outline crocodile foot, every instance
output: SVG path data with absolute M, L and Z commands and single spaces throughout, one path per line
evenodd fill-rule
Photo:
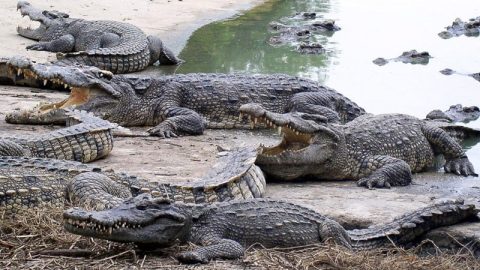
M 368 189 L 381 188 L 389 188 L 393 185 L 388 181 L 387 177 L 379 175 L 370 175 L 370 176 L 362 178 L 357 181 L 357 185 L 367 187 Z
M 174 124 L 167 120 L 164 121 L 158 125 L 146 131 L 152 136 L 158 136 L 162 138 L 166 138 L 177 137 L 179 136 L 176 133 L 176 128 Z
M 26 47 L 27 50 L 30 50 L 43 51 L 47 50 L 47 48 L 46 44 L 42 43 L 35 43 L 37 44 L 33 44 Z
M 444 168 L 445 172 L 460 175 L 467 176 L 471 175 L 472 176 L 478 177 L 478 174 L 475 173 L 473 166 L 466 156 L 461 158 L 454 159 L 452 160 L 448 160 L 444 166 Z
M 200 263 L 208 263 L 208 258 L 207 258 L 198 252 L 192 251 L 187 251 L 189 252 L 184 252 L 179 254 L 177 257 L 177 258 L 180 262 L 189 264 Z

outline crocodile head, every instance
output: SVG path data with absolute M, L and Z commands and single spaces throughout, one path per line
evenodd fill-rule
M 102 211 L 89 211 L 78 208 L 73 208 L 65 211 L 63 216 L 65 228 L 68 232 L 85 236 L 99 238 L 119 242 L 131 242 L 142 245 L 146 245 L 155 244 L 155 247 L 169 246 L 175 243 L 177 239 L 182 240 L 188 235 L 192 225 L 192 216 L 186 209 L 183 204 L 177 204 L 167 199 L 153 198 L 149 195 L 144 194 L 131 198 L 114 208 Z
M 48 63 L 40 64 L 23 57 L 0 58 L 0 84 L 7 84 L 20 85 L 43 88 L 70 90 L 70 96 L 61 102 L 44 103 L 34 108 L 18 111 L 7 114 L 6 121 L 15 124 L 49 124 L 56 123 L 61 124 L 65 122 L 65 114 L 64 109 L 68 108 L 88 111 L 108 121 L 127 126 L 132 126 L 146 124 L 143 122 L 153 118 L 144 116 L 152 111 L 145 108 L 145 99 L 150 99 L 149 95 L 154 93 L 147 90 L 156 88 L 151 86 L 154 80 L 149 77 L 113 75 L 110 71 L 101 70 L 95 67 L 75 65 L 65 66 Z M 157 79 L 153 85 L 157 86 L 167 80 Z
M 35 40 L 46 39 L 57 37 L 64 31 L 66 25 L 76 20 L 74 19 L 70 19 L 68 14 L 61 12 L 53 10 L 52 11 L 46 10 L 41 10 L 32 6 L 29 2 L 25 1 L 18 1 L 17 8 L 22 16 L 28 16 L 31 21 L 40 22 L 40 27 L 32 29 L 30 26 L 26 28 L 18 26 L 17 31 L 21 36 Z
M 263 123 L 268 127 L 277 129 L 282 138 L 278 144 L 268 147 L 261 145 L 259 154 L 256 161 L 256 165 L 260 166 L 263 171 L 273 178 L 284 180 L 289 180 L 308 175 L 315 175 L 319 171 L 323 175 L 328 175 L 328 170 L 333 170 L 332 165 L 332 160 L 338 150 L 343 137 L 342 133 L 331 124 L 326 124 L 327 118 L 322 116 L 296 112 L 281 114 L 271 112 L 266 110 L 257 104 L 245 104 L 240 107 L 241 116 L 248 115 L 252 123 Z

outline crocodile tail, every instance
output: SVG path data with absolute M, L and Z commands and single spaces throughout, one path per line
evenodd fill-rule
M 136 52 L 133 52 L 129 54 L 123 54 L 112 52 L 99 50 L 75 52 L 71 53 L 57 53 L 57 60 L 54 64 L 63 65 L 71 65 L 78 64 L 98 67 L 101 69 L 110 71 L 115 74 L 124 73 L 130 73 L 140 71 L 144 69 L 149 65 L 150 59 L 150 52 L 148 46 Z
M 435 228 L 456 224 L 470 218 L 476 217 L 479 211 L 474 205 L 467 205 L 461 200 L 451 200 L 430 205 L 406 214 L 397 218 L 390 222 L 383 225 L 373 226 L 366 229 L 358 229 L 347 231 L 348 235 L 350 236 L 353 248 L 361 250 L 396 245 L 402 245 L 411 242 L 423 234 Z
M 176 65 L 182 63 L 183 61 L 175 56 L 175 55 L 170 49 L 165 46 L 161 39 L 155 36 L 151 35 L 147 37 L 149 50 L 150 50 L 150 60 L 149 64 L 152 65 L 158 61 L 162 65 Z
M 29 150 L 25 147 L 7 138 L 4 139 L 0 138 L 0 156 L 30 156 L 31 154 Z

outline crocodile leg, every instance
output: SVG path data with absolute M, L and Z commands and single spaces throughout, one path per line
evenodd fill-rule
M 47 42 L 39 42 L 35 44 L 30 45 L 25 48 L 28 50 L 46 51 L 55 52 L 72 52 L 74 48 L 75 43 L 75 39 L 72 34 L 68 34 L 62 36 L 57 39 Z
M 390 156 L 380 155 L 374 156 L 366 159 L 361 163 L 359 175 L 368 175 L 358 180 L 357 183 L 360 186 L 364 186 L 370 189 L 375 187 L 382 188 L 388 188 L 392 186 L 404 186 L 410 184 L 412 177 L 410 166 L 404 161 Z
M 206 246 L 197 248 L 192 251 L 184 252 L 180 253 L 177 257 L 178 260 L 184 263 L 208 263 L 210 260 L 219 258 L 228 259 L 237 259 L 243 256 L 244 252 L 244 249 L 241 244 L 233 240 L 215 237 L 212 240 L 210 235 L 206 235 L 204 238 L 199 240 L 199 243 Z
M 422 131 L 427 139 L 437 152 L 443 154 L 446 160 L 446 164 L 444 166 L 445 172 L 454 174 L 467 176 L 470 175 L 474 176 L 478 176 L 475 172 L 473 166 L 465 154 L 462 148 L 453 138 L 449 136 L 447 132 L 442 129 L 427 124 L 422 127 Z
M 158 108 L 158 117 L 164 120 L 160 124 L 148 130 L 151 135 L 169 138 L 170 137 L 176 137 L 179 133 L 183 133 L 193 135 L 202 135 L 205 128 L 205 123 L 201 116 L 196 112 L 187 108 L 181 107 L 182 96 L 183 92 L 178 90 L 183 88 L 177 83 L 173 83 L 165 87 L 163 99 Z
M 311 92 L 307 92 L 294 95 L 290 101 L 290 111 L 295 111 L 307 113 L 317 115 L 321 115 L 327 117 L 328 122 L 335 123 L 340 122 L 340 117 L 336 111 L 330 108 L 330 104 L 329 97 L 323 93 Z

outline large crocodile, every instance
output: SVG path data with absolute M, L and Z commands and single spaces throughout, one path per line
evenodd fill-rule
M 231 151 L 228 155 L 220 157 L 218 161 L 202 179 L 193 182 L 164 184 L 139 178 L 122 173 L 117 173 L 94 166 L 71 161 L 41 158 L 15 157 L 0 157 L 0 214 L 4 212 L 11 214 L 26 208 L 39 207 L 46 204 L 63 206 L 66 197 L 75 205 L 89 205 L 99 209 L 108 208 L 119 204 L 129 197 L 144 193 L 150 193 L 153 197 L 169 198 L 175 201 L 181 201 L 189 203 L 202 203 L 261 197 L 265 191 L 265 180 L 263 174 L 254 164 L 257 153 L 257 148 L 241 148 Z
M 83 162 L 90 162 L 105 157 L 111 152 L 113 145 L 112 130 L 118 126 L 107 121 L 94 116 L 84 111 L 68 110 L 66 115 L 69 117 L 68 124 L 69 127 L 41 134 L 22 135 L 13 137 L 12 136 L 0 137 L 0 156 L 18 156 L 48 158 L 71 160 Z
M 59 121 L 62 117 L 63 108 L 74 106 L 79 109 L 89 111 L 106 120 L 125 126 L 156 126 L 149 130 L 150 134 L 166 137 L 175 136 L 180 133 L 185 134 L 202 134 L 206 126 L 210 128 L 242 128 L 248 126 L 248 119 L 238 119 L 238 108 L 243 104 L 254 102 L 259 103 L 270 110 L 281 113 L 289 111 L 300 111 L 323 115 L 329 122 L 347 122 L 365 113 L 363 109 L 339 93 L 312 80 L 278 74 L 272 75 L 206 74 L 188 74 L 156 77 L 127 75 L 115 75 L 95 68 L 61 67 L 50 64 L 38 64 L 24 58 L 15 57 L 0 60 L 0 83 L 32 86 L 37 87 L 44 85 L 48 87 L 67 88 L 71 90 L 71 96 L 62 102 L 41 106 L 32 110 L 15 112 L 7 115 L 6 121 L 10 123 L 49 123 Z
M 220 258 L 235 259 L 242 256 L 246 247 L 255 244 L 259 244 L 265 247 L 288 247 L 303 246 L 331 240 L 348 248 L 359 249 L 366 249 L 411 243 L 419 236 L 433 228 L 455 224 L 476 216 L 478 212 L 474 205 L 467 205 L 460 201 L 451 201 L 436 203 L 399 217 L 388 223 L 360 230 L 347 231 L 338 223 L 312 210 L 292 203 L 263 199 L 253 199 L 205 205 L 196 205 L 177 203 L 163 199 L 154 199 L 147 195 L 141 195 L 130 199 L 112 209 L 96 212 L 75 208 L 64 211 L 64 225 L 67 231 L 77 234 L 120 242 L 133 242 L 144 248 L 158 248 L 175 244 L 177 240 L 203 245 L 191 251 L 183 252 L 178 255 L 179 260 L 186 263 L 205 263 L 212 259 Z
M 70 18 L 68 14 L 56 11 L 41 10 L 34 7 L 26 1 L 19 1 L 16 8 L 20 10 L 22 16 L 28 16 L 33 21 L 41 22 L 37 29 L 18 27 L 17 31 L 19 35 L 31 39 L 41 41 L 35 44 L 27 46 L 27 49 L 44 51 L 57 52 L 58 63 L 70 65 L 76 63 L 94 66 L 117 73 L 128 73 L 143 70 L 149 65 L 159 62 L 168 65 L 177 64 L 181 61 L 166 47 L 158 37 L 145 35 L 143 31 L 137 27 L 127 23 L 106 20 L 92 21 L 75 18 Z
M 290 180 L 308 176 L 321 179 L 349 179 L 358 180 L 358 185 L 370 188 L 408 185 L 411 181 L 412 177 L 411 173 L 424 171 L 434 166 L 436 154 L 442 154 L 446 160 L 445 172 L 466 176 L 470 175 L 477 176 L 463 149 L 457 141 L 472 136 L 480 137 L 480 131 L 465 127 L 452 125 L 444 122 L 431 122 L 400 114 L 368 115 L 363 115 L 344 125 L 324 123 L 316 115 L 297 113 L 277 114 L 266 110 L 257 104 L 246 104 L 239 109 L 242 113 L 248 115 L 256 121 L 278 126 L 283 134 L 282 140 L 278 145 L 271 147 L 263 147 L 256 162 L 264 172 L 272 177 L 284 180 Z

